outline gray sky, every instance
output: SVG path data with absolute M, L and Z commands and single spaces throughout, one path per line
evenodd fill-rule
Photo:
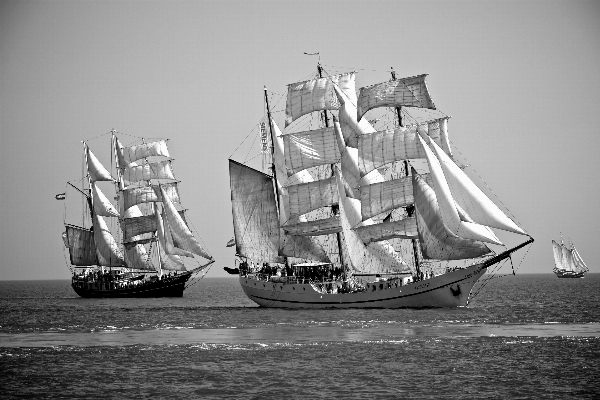
M 82 141 L 114 130 L 135 136 L 168 137 L 183 204 L 189 209 L 188 216 L 217 262 L 207 276 L 226 276 L 221 267 L 233 265 L 233 250 L 224 245 L 233 236 L 227 159 L 263 116 L 263 85 L 282 95 L 288 84 L 302 79 L 315 71 L 317 60 L 302 53 L 319 51 L 326 69 L 357 70 L 357 88 L 387 80 L 392 66 L 400 77 L 428 73 L 428 87 L 438 109 L 452 116 L 448 127 L 451 140 L 523 226 L 536 240 L 518 272 L 550 272 L 554 264 L 550 240 L 569 236 L 593 272 L 600 272 L 598 243 L 600 143 L 597 118 L 600 101 L 600 1 L 487 1 L 483 2 L 321 1 L 175 1 L 1 1 L 0 7 L 0 279 L 48 279 L 69 277 L 62 246 L 63 204 L 53 197 L 65 190 L 65 181 L 81 178 Z

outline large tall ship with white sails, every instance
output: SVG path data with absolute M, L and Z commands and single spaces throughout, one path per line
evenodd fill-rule
M 281 131 L 272 115 L 268 92 L 265 87 L 266 116 L 259 128 L 264 153 L 270 153 L 268 174 L 230 159 L 229 166 L 234 238 L 228 245 L 236 248 L 236 268 L 225 269 L 239 274 L 239 281 L 245 294 L 259 306 L 291 308 L 347 308 L 454 307 L 467 305 L 474 285 L 486 271 L 509 259 L 511 254 L 533 242 L 532 238 L 487 196 L 463 170 L 465 166 L 455 162 L 447 132 L 448 116 L 437 110 L 428 91 L 424 75 L 397 79 L 392 69 L 392 80 L 355 90 L 356 71 L 331 75 L 319 64 L 314 78 L 287 85 L 285 129 Z M 519 242 L 506 247 L 496 233 L 499 229 Z M 386 115 L 393 117 L 381 128 L 375 128 Z
M 562 242 L 560 244 L 553 240 L 552 241 L 555 264 L 553 271 L 558 278 L 584 278 L 585 274 L 589 270 L 573 244 L 567 245 Z
M 204 271 L 214 262 L 213 258 L 194 233 L 182 207 L 178 188 L 179 184 L 174 175 L 166 139 L 150 141 L 137 137 L 132 144 L 124 147 L 112 130 L 110 152 L 106 152 L 114 162 L 113 173 L 109 172 L 92 151 L 87 142 L 83 141 L 83 177 L 78 183 L 67 182 L 67 191 L 55 197 L 59 200 L 65 200 L 65 228 L 63 239 L 69 254 L 69 266 L 72 272 L 72 286 L 75 292 L 82 297 L 181 297 L 192 276 Z M 72 208 L 79 210 L 74 218 Z

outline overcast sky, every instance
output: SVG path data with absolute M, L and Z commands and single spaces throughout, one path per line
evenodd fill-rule
M 519 273 L 550 272 L 554 265 L 550 240 L 570 237 L 593 272 L 600 272 L 599 211 L 600 132 L 597 125 L 600 106 L 600 2 L 596 1 L 272 1 L 2 1 L 0 10 L 0 279 L 66 279 L 70 275 L 62 252 L 63 204 L 53 197 L 65 190 L 65 181 L 81 178 L 82 142 L 114 130 L 135 136 L 168 137 L 183 204 L 196 230 L 217 261 L 207 276 L 226 276 L 222 268 L 233 265 L 234 251 L 224 245 L 233 236 L 227 159 L 263 117 L 263 86 L 284 95 L 288 83 L 297 82 L 315 71 L 317 59 L 302 53 L 319 51 L 324 68 L 339 71 L 357 70 L 357 88 L 387 80 L 392 66 L 400 77 L 428 73 L 428 88 L 437 107 L 450 116 L 449 138 L 536 241 L 519 269 Z

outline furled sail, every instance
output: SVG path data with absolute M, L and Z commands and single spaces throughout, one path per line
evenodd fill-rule
M 425 259 L 446 260 L 459 260 L 480 257 L 490 253 L 489 248 L 481 242 L 459 237 L 453 233 L 445 226 L 440 214 L 438 203 L 435 192 L 416 171 L 412 168 L 412 174 L 417 226 L 422 255 Z
M 86 153 L 87 167 L 89 176 L 92 183 L 98 181 L 116 181 L 91 151 L 86 144 Z
M 108 199 L 102 192 L 94 182 L 91 185 L 93 199 L 92 201 L 94 209 L 94 212 L 98 215 L 110 217 L 120 217 L 119 213 L 116 209 Z
M 351 203 L 359 203 L 359 200 L 346 197 L 340 174 L 338 169 L 336 177 L 339 193 L 340 221 L 344 237 L 344 241 L 350 259 L 350 263 L 354 271 L 365 273 L 389 273 L 408 272 L 409 268 L 397 255 L 392 246 L 386 243 L 375 243 L 365 246 L 358 234 L 352 230 L 353 224 L 360 222 L 360 205 Z
M 288 91 L 285 122 L 286 127 L 299 117 L 314 111 L 329 110 L 336 110 L 341 106 L 334 92 L 334 87 L 338 88 L 356 103 L 355 72 L 351 72 L 338 75 L 295 83 L 288 85 Z
M 204 249 L 187 226 L 184 220 L 177 211 L 175 207 L 160 184 L 160 188 L 163 201 L 165 215 L 174 240 L 178 243 L 178 247 L 203 257 L 212 261 L 212 258 Z
M 426 73 L 418 76 L 394 80 L 366 87 L 360 88 L 357 105 L 357 120 L 360 121 L 363 115 L 369 110 L 378 107 L 394 107 L 409 106 L 435 109 L 435 105 L 432 101 L 425 82 Z
M 461 218 L 447 182 L 444 175 L 440 162 L 420 136 L 419 141 L 425 152 L 433 182 L 440 213 L 445 226 L 458 236 L 462 238 L 488 242 L 494 244 L 503 245 L 492 231 L 486 226 L 467 221 Z
M 164 161 L 149 163 L 141 165 L 126 166 L 123 170 L 122 175 L 126 185 L 141 181 L 147 181 L 153 179 L 170 179 L 175 180 L 171 167 L 171 160 L 164 160 Z
M 97 264 L 96 247 L 94 239 L 94 231 L 75 226 L 69 225 L 65 225 L 66 231 L 66 243 L 69 250 L 71 264 L 77 266 L 89 266 Z
M 340 154 L 336 141 L 335 134 L 332 128 L 324 128 L 320 129 L 283 135 L 285 155 L 285 159 L 288 175 L 292 175 L 301 170 L 316 166 L 332 164 L 339 162 Z
M 96 252 L 98 261 L 98 265 L 105 266 L 123 266 L 124 262 L 122 253 L 120 252 L 119 247 L 102 216 L 94 215 L 92 219 L 93 221 L 94 239 L 96 246 Z
M 267 175 L 229 159 L 229 168 L 233 218 L 236 247 L 236 252 L 240 255 L 255 261 L 281 263 L 285 260 L 278 254 L 280 235 L 279 222 L 272 179 Z
M 501 211 L 498 206 L 491 201 L 454 162 L 435 142 L 431 141 L 430 144 L 435 152 L 443 170 L 445 178 L 456 201 L 474 222 L 487 226 L 501 229 L 520 234 L 526 235 L 526 233 Z
M 406 239 L 418 239 L 418 232 L 415 218 L 407 218 L 399 221 L 392 221 L 358 227 L 354 229 L 365 245 L 372 243 L 395 238 Z
M 166 140 L 162 140 L 154 142 L 131 146 L 123 147 L 120 142 L 116 139 L 117 147 L 117 155 L 119 159 L 119 164 L 121 168 L 137 160 L 152 156 L 159 156 L 170 157 Z
M 162 202 L 162 197 L 158 185 L 145 186 L 147 187 L 125 189 L 122 191 L 123 197 L 124 207 L 125 211 L 134 205 L 151 202 Z M 173 203 L 180 203 L 180 199 L 176 181 L 162 184 L 163 188 Z
M 343 231 L 341 227 L 339 217 L 331 217 L 312 221 L 300 222 L 292 224 L 287 224 L 282 227 L 287 235 L 312 236 L 320 236 L 339 232 Z

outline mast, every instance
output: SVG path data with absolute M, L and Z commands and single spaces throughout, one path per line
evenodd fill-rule
M 271 114 L 268 100 L 267 89 L 264 85 L 264 95 L 266 107 L 269 126 L 269 129 L 271 133 L 271 167 L 273 175 L 273 182 L 275 194 L 275 201 L 277 209 L 278 214 L 280 214 L 280 208 L 278 195 L 279 195 L 278 191 L 277 182 L 275 160 L 275 140 Z
M 336 236 L 338 248 L 339 259 L 341 267 L 345 271 L 343 264 L 343 257 L 341 241 L 339 232 L 336 232 Z M 329 127 L 329 122 L 326 110 L 323 110 L 323 115 L 324 119 L 325 127 Z M 339 213 L 339 206 L 332 205 L 331 209 L 333 214 L 335 215 Z M 317 67 L 318 72 L 321 79 L 322 77 L 322 67 L 319 61 Z M 331 169 L 332 177 L 334 174 L 334 164 L 332 164 Z
M 415 266 L 416 271 L 419 276 L 420 271 L 420 267 L 418 257 L 418 247 L 416 239 L 411 239 L 412 243 L 413 251 L 413 255 Z M 399 126 L 401 127 L 403 126 L 401 112 L 401 107 L 395 107 Z M 407 216 L 411 218 L 414 214 L 414 209 L 415 211 L 414 205 L 410 205 L 406 207 Z M 405 159 L 404 162 L 405 176 L 409 176 L 409 165 L 408 160 Z M 396 75 L 394 70 L 392 66 L 391 71 L 392 80 L 396 80 Z
M 264 85 L 264 95 L 268 121 L 269 127 L 271 134 L 271 167 L 273 175 L 272 181 L 274 189 L 275 196 L 275 203 L 278 215 L 280 216 L 279 192 L 278 187 L 276 174 L 275 155 L 275 140 L 276 140 L 272 123 L 272 118 L 268 98 L 267 89 Z M 288 257 L 284 256 L 285 264 L 286 270 L 288 266 Z M 280 244 L 282 239 L 280 238 Z

